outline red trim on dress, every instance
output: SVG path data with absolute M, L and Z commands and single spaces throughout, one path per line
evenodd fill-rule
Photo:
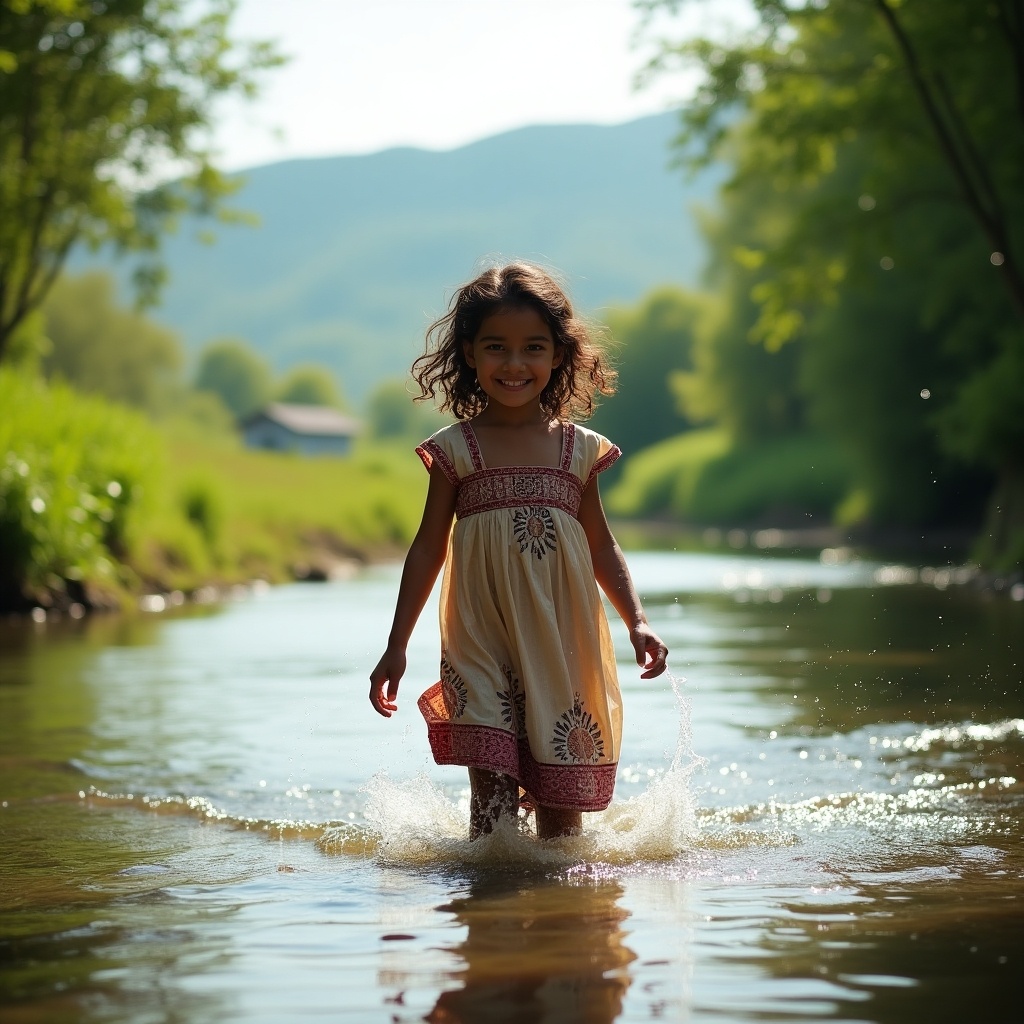
M 577 518 L 583 491 L 583 484 L 576 475 L 560 469 L 539 467 L 535 468 L 503 467 L 475 472 L 460 481 L 456 501 L 456 517 L 460 518 L 500 508 L 513 508 L 531 505 L 538 505 L 557 508 Z
M 597 474 L 606 470 L 620 458 L 622 454 L 621 450 L 617 445 L 613 445 L 607 452 L 595 462 L 587 479 L 586 483 L 589 484 Z
M 560 468 L 566 472 L 570 471 L 575 443 L 575 424 L 569 422 L 563 423 L 563 450 Z
M 484 467 L 482 456 L 475 433 L 469 421 L 463 420 L 459 425 L 469 451 L 474 471 L 482 471 Z
M 442 447 L 432 439 L 429 439 L 415 449 L 428 472 L 435 460 L 444 474 L 454 487 L 458 487 L 460 483 L 456 468 Z
M 520 783 L 536 804 L 546 807 L 583 811 L 601 811 L 611 802 L 617 768 L 617 763 L 559 765 L 536 762 L 526 739 L 518 739 L 511 731 L 483 725 L 454 723 L 448 718 L 440 683 L 435 683 L 418 699 L 418 706 L 427 724 L 430 746 L 436 763 L 477 767 L 510 775 Z
M 479 472 L 486 470 L 478 439 L 470 420 L 462 420 L 459 424 L 469 451 L 474 471 Z M 562 425 L 562 434 L 560 458 L 558 469 L 569 472 L 575 444 L 575 424 L 568 422 Z M 520 467 L 497 467 L 503 469 L 549 469 L 553 467 Z

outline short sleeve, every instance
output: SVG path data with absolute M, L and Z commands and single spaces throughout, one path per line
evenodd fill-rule
M 591 469 L 587 481 L 588 482 L 614 464 L 620 457 L 622 453 L 620 448 L 602 435 L 596 435 L 599 443 L 597 456 Z
M 457 487 L 459 483 L 459 478 L 450 449 L 450 430 L 442 429 L 416 447 L 415 451 L 429 472 L 435 463 L 452 485 Z
M 599 474 L 614 464 L 622 454 L 618 446 L 602 435 L 579 425 L 575 425 L 575 452 L 572 467 L 585 486 Z

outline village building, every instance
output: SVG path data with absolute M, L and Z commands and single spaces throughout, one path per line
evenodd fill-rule
M 244 443 L 250 448 L 296 453 L 309 456 L 324 455 L 348 455 L 353 439 L 361 429 L 359 421 L 331 407 L 280 403 L 272 403 L 243 421 L 242 428 Z

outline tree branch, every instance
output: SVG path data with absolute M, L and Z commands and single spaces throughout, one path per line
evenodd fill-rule
M 906 67 L 943 154 L 960 187 L 963 199 L 982 229 L 993 251 L 1002 253 L 1003 261 L 998 267 L 1014 308 L 1020 318 L 1024 320 L 1024 280 L 1010 247 L 1010 238 L 1006 225 L 999 220 L 998 211 L 988 209 L 973 182 L 966 162 L 937 103 L 913 45 L 888 0 L 872 0 L 889 28 L 903 56 Z
M 1008 41 L 1016 83 L 1016 95 L 1018 111 L 1024 126 L 1024 0 L 999 0 L 996 7 L 997 15 Z

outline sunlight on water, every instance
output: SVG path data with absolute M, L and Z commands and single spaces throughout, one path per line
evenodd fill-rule
M 653 778 L 644 791 L 627 799 L 614 801 L 605 812 L 587 815 L 583 835 L 538 842 L 530 819 L 522 815 L 516 823 L 503 818 L 492 833 L 472 842 L 468 840 L 469 820 L 468 799 L 453 801 L 425 776 L 398 782 L 378 773 L 367 786 L 366 820 L 379 838 L 375 855 L 387 864 L 414 866 L 456 864 L 553 870 L 586 863 L 624 864 L 671 859 L 700 843 L 691 774 L 705 763 L 692 752 L 690 703 L 681 693 L 682 680 L 670 677 L 680 719 L 675 754 L 667 771 Z M 328 852 L 351 852 L 351 826 L 329 828 L 320 839 L 320 847 Z
M 588 865 L 624 866 L 673 861 L 685 856 L 784 847 L 806 842 L 809 835 L 859 829 L 865 836 L 925 833 L 934 841 L 994 833 L 999 828 L 980 800 L 1017 792 L 1019 780 L 1007 774 L 942 785 L 945 775 L 925 772 L 914 777 L 911 789 L 882 792 L 872 790 L 832 793 L 796 800 L 772 800 L 714 808 L 699 808 L 692 775 L 707 764 L 692 748 L 690 700 L 681 693 L 683 680 L 670 677 L 678 718 L 676 747 L 667 769 L 653 772 L 644 790 L 629 797 L 614 800 L 606 811 L 585 815 L 583 835 L 547 841 L 536 838 L 533 818 L 521 813 L 517 821 L 501 820 L 493 833 L 470 842 L 468 794 L 452 796 L 425 774 L 394 780 L 386 772 L 375 774 L 363 788 L 362 822 L 266 818 L 233 814 L 203 796 L 112 794 L 93 787 L 77 796 L 90 807 L 128 807 L 163 816 L 178 816 L 266 835 L 272 839 L 313 841 L 324 854 L 374 858 L 383 865 L 413 868 L 459 866 L 556 872 Z M 871 745 L 883 759 L 891 750 L 922 751 L 940 743 L 951 747 L 1020 737 L 1024 729 L 1022 719 L 932 727 L 903 737 L 870 736 Z

